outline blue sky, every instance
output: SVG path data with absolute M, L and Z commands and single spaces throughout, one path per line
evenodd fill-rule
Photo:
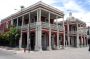
M 76 0 L 75 2 L 83 8 L 84 10 L 89 11 L 90 11 L 90 7 L 89 9 L 90 5 L 90 0 Z
M 90 0 L 0 0 L 0 19 L 2 19 L 20 10 L 20 6 L 23 5 L 26 7 L 27 7 L 39 1 L 43 1 L 45 3 L 57 8 L 63 11 L 64 11 L 65 17 L 66 19 L 68 16 L 69 11 L 66 10 L 71 10 L 73 16 L 80 19 L 85 22 L 89 25 L 90 23 L 89 19 L 90 21 Z M 18 10 L 15 10 L 16 9 Z

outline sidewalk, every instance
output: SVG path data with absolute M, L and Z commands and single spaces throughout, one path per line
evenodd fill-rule
M 27 59 L 37 59 L 35 58 L 40 59 L 90 59 L 90 52 L 88 51 L 88 47 L 83 47 L 85 48 L 67 48 L 60 50 L 44 51 L 40 51 L 36 52 L 31 53 L 33 52 L 29 53 L 21 53 L 17 55 L 22 56 Z
M 35 58 L 40 59 L 90 59 L 90 52 L 88 51 L 88 47 L 76 48 L 65 47 L 67 48 L 59 50 L 43 51 L 30 51 L 30 53 L 28 53 L 28 51 L 24 53 L 24 51 L 22 50 L 18 51 L 20 50 L 8 50 L 1 48 L 0 49 L 1 49 L 12 52 L 17 53 L 15 54 L 26 59 L 37 59 Z
M 24 54 L 22 53 L 28 53 L 30 51 L 26 50 L 26 52 L 24 52 L 24 49 L 20 49 L 19 51 L 19 48 L 15 48 L 7 47 L 0 46 L 0 50 L 6 51 L 13 52 L 17 54 L 19 53 Z M 30 53 L 32 52 L 31 50 Z

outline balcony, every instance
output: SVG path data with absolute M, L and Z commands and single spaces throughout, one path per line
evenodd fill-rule
M 63 26 L 58 25 L 59 31 L 63 31 L 64 30 Z
M 87 34 L 87 31 L 85 27 L 79 27 L 78 29 L 78 33 L 81 34 Z
M 30 29 L 32 29 L 36 28 L 36 22 L 28 24 L 30 25 Z
M 51 30 L 55 30 L 59 29 L 59 31 L 63 31 L 63 26 L 58 25 L 58 29 L 56 24 L 50 24 Z M 42 28 L 45 28 L 49 29 L 49 23 L 42 22 L 41 26 L 42 24 Z
M 42 25 L 42 29 L 43 28 L 49 29 L 49 23 L 43 22 L 42 22 L 41 27 Z
M 25 25 L 24 25 L 20 27 L 17 27 L 23 29 L 27 29 L 29 26 L 30 24 L 30 30 L 31 29 L 35 29 L 38 25 L 38 27 L 41 26 L 42 28 L 49 29 L 49 23 L 43 22 L 40 24 L 39 24 L 35 22 L 36 23 L 32 23 Z M 63 31 L 63 26 L 58 25 L 58 27 L 57 26 L 56 24 L 50 24 L 51 30 L 57 30 L 57 28 L 60 30 L 58 31 Z
M 51 24 L 51 29 L 53 30 L 57 30 L 57 25 L 55 24 Z

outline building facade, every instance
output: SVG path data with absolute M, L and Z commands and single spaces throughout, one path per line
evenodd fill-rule
M 71 47 L 78 47 L 87 46 L 87 36 L 86 23 L 76 18 L 71 15 L 71 16 L 68 17 L 65 22 L 65 35 L 66 33 L 65 38 L 65 45 Z
M 35 4 L 30 6 L 31 7 L 20 9 L 22 10 L 2 20 L 1 23 L 3 27 L 3 30 L 4 32 L 9 30 L 6 29 L 11 25 L 15 27 L 20 30 L 20 38 L 18 42 L 19 44 L 19 48 L 25 47 L 27 48 L 31 48 L 31 50 L 47 50 L 60 49 L 62 45 L 63 49 L 65 45 L 65 34 L 64 29 L 65 31 L 64 24 L 64 15 L 63 11 L 61 11 L 55 8 L 40 1 Z M 56 20 L 60 18 L 62 18 L 63 22 L 60 26 L 57 21 L 55 24 L 54 20 L 58 21 Z

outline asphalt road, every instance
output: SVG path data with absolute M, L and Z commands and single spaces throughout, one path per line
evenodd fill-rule
M 8 51 L 0 50 L 0 59 L 25 59 L 21 57 L 14 52 Z

